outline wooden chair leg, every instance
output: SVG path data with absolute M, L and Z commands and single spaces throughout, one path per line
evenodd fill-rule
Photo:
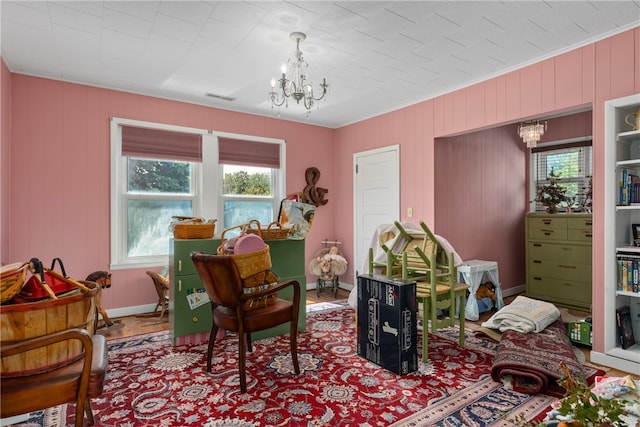
M 214 324 L 212 327 L 210 334 L 208 346 L 207 351 L 207 372 L 211 372 L 212 362 L 211 360 L 212 358 L 213 349 L 216 338 L 218 331 L 218 327 Z
M 238 333 L 239 347 L 239 368 L 240 384 L 241 392 L 245 393 L 247 388 L 246 383 L 246 370 L 245 372 L 246 366 L 245 367 L 246 359 L 246 344 L 245 335 L 242 331 Z
M 86 398 L 84 399 L 80 399 L 80 400 L 76 402 L 76 412 L 75 427 L 83 427 L 84 425 L 85 404 Z
M 88 424 L 90 425 L 94 425 L 95 423 L 94 415 L 93 415 L 90 398 L 88 396 L 85 403 L 85 413 L 88 420 Z
M 297 322 L 292 321 L 290 327 L 290 349 L 295 373 L 298 374 L 300 373 L 297 350 Z
M 459 329 L 460 333 L 459 338 L 459 344 L 461 348 L 464 348 L 465 334 L 465 318 L 466 296 L 466 290 L 460 293 L 460 299 L 461 302 L 459 310 Z
M 426 298 L 422 298 L 423 314 L 422 316 L 423 320 L 423 346 L 422 359 L 425 364 L 428 360 L 428 335 L 429 331 L 428 324 L 428 310 L 429 306 Z

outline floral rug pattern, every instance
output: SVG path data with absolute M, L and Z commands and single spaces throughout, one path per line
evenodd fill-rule
M 348 307 L 333 307 L 308 314 L 306 331 L 298 334 L 300 374 L 294 375 L 287 337 L 277 337 L 254 342 L 254 352 L 247 355 L 247 393 L 240 393 L 237 365 L 237 338 L 231 334 L 215 343 L 212 373 L 206 373 L 206 343 L 172 347 L 168 331 L 109 341 L 109 369 L 103 395 L 91 401 L 97 426 L 245 426 L 249 427 L 278 426 L 487 426 L 512 425 L 508 420 L 521 411 L 530 419 L 545 409 L 554 398 L 543 395 L 528 395 L 507 390 L 491 379 L 490 372 L 497 344 L 467 336 L 467 344 L 464 349 L 458 347 L 456 329 L 429 337 L 429 363 L 420 362 L 418 371 L 404 376 L 398 376 L 356 355 L 356 327 L 354 310 Z M 66 425 L 73 426 L 73 405 L 66 405 Z M 42 427 L 53 427 L 45 422 Z

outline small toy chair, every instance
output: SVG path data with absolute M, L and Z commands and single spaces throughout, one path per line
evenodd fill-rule
M 153 271 L 149 270 L 145 272 L 153 281 L 154 286 L 158 296 L 158 301 L 151 316 L 156 316 L 160 307 L 161 311 L 159 317 L 163 318 L 166 312 L 168 315 L 169 289 L 169 281 L 167 277 Z

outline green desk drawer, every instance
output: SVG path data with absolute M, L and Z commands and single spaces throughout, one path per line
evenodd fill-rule
M 568 235 L 566 227 L 564 228 L 547 227 L 541 226 L 540 227 L 529 224 L 528 233 L 529 239 L 544 240 L 567 240 Z
M 528 224 L 529 228 L 540 229 L 540 228 L 547 229 L 567 229 L 567 221 L 568 219 L 565 215 L 561 216 L 549 216 L 539 215 L 533 216 L 533 215 L 529 217 Z
M 190 255 L 192 251 L 210 254 L 215 254 L 220 243 L 220 239 L 174 239 L 174 256 L 175 276 L 198 274 L 191 259 Z
M 591 265 L 570 263 L 563 260 L 559 260 L 555 261 L 530 259 L 528 263 L 528 271 L 530 276 L 537 277 L 549 277 L 564 280 L 572 281 L 591 282 Z
M 543 260 L 560 261 L 568 263 L 588 264 L 592 264 L 592 249 L 590 245 L 585 245 L 581 246 L 573 244 L 550 243 L 546 242 L 530 242 L 528 244 L 528 259 L 533 260 Z
M 590 309 L 592 299 L 591 290 L 591 281 L 583 282 L 572 280 L 564 280 L 543 276 L 534 276 L 530 275 L 527 288 L 527 296 L 531 298 L 561 303 L 560 304 L 578 307 L 585 309 Z
M 574 216 L 569 216 L 567 219 L 567 229 L 575 229 L 592 230 L 592 219 L 591 215 L 585 216 L 578 215 Z
M 170 304 L 170 313 L 180 313 L 180 321 L 174 320 L 170 326 L 173 332 L 174 341 L 178 337 L 204 332 L 208 332 L 211 330 L 212 322 L 211 306 L 208 298 L 205 293 L 207 303 L 193 309 L 190 307 L 188 297 L 190 294 L 201 291 L 205 292 L 198 275 L 189 275 L 185 276 L 178 276 L 174 287 L 170 288 Z M 171 321 L 173 316 L 169 316 Z

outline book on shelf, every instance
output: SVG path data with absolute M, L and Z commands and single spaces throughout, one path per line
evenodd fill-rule
M 619 206 L 627 206 L 640 205 L 640 176 L 634 174 L 624 167 L 620 172 L 619 187 Z
M 635 344 L 635 340 L 629 306 L 624 306 L 616 309 L 616 320 L 618 328 L 620 345 L 623 349 L 627 349 Z
M 632 254 L 618 253 L 616 262 L 617 268 L 617 275 L 616 288 L 618 291 L 622 291 L 640 293 L 640 254 Z

